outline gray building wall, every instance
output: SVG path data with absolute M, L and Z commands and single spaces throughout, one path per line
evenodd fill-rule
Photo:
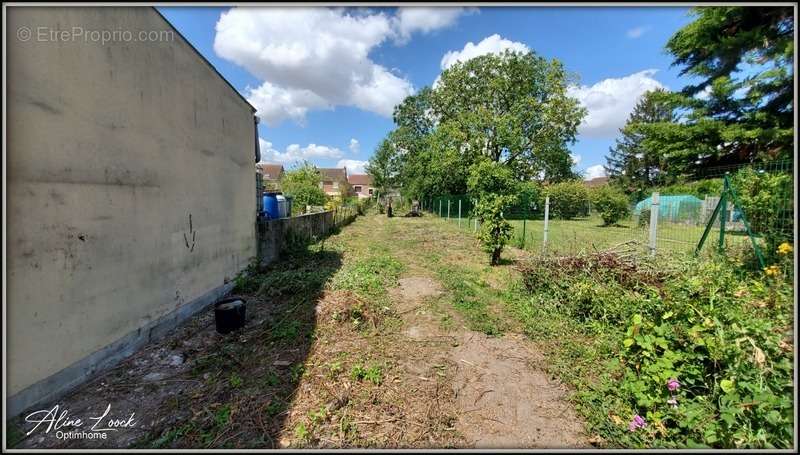
M 88 7 L 58 8 L 8 7 L 7 12 L 7 140 L 7 386 L 9 414 L 61 394 L 96 369 L 104 368 L 225 292 L 227 283 L 256 255 L 255 133 L 252 107 L 151 7 L 114 8 Z M 162 37 L 154 41 L 92 41 L 90 37 L 41 41 L 40 31 L 110 30 L 160 32 Z M 32 34 L 29 40 L 20 39 L 18 30 L 26 26 Z

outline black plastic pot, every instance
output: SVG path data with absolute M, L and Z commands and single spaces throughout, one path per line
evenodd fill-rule
M 220 300 L 215 304 L 215 321 L 217 333 L 227 334 L 244 326 L 246 318 L 246 301 L 240 297 L 231 297 Z

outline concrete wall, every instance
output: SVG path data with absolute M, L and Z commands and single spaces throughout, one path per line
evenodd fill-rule
M 276 260 L 293 239 L 306 240 L 312 240 L 315 236 L 318 240 L 327 235 L 337 226 L 341 226 L 352 221 L 356 217 L 355 209 L 350 209 L 345 216 L 343 212 L 336 214 L 332 211 L 328 211 L 308 214 L 287 218 L 267 220 L 263 219 L 258 219 L 258 255 L 261 265 L 266 265 Z
M 256 255 L 255 224 L 256 200 L 254 116 L 252 108 L 153 8 L 51 8 L 8 7 L 7 126 L 7 372 L 8 412 L 18 411 L 55 397 L 97 368 L 101 368 L 220 295 L 230 280 Z M 77 39 L 40 41 L 37 31 L 46 30 L 118 30 L 163 32 L 162 41 L 116 41 L 104 43 Z M 27 41 L 18 38 L 22 26 L 34 33 Z

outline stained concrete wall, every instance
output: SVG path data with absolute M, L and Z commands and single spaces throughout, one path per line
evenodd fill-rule
M 217 297 L 256 253 L 255 135 L 253 109 L 157 12 L 149 7 L 113 8 L 90 7 L 58 8 L 9 7 L 7 17 L 7 141 L 7 375 L 8 409 L 11 413 L 56 396 L 82 380 L 87 373 L 107 365 L 140 343 Z M 77 30 L 162 32 L 158 41 L 92 41 L 86 38 L 41 40 L 38 32 Z M 33 33 L 27 41 L 19 32 L 24 26 Z
M 329 234 L 335 227 L 344 225 L 352 221 L 356 216 L 355 208 L 350 211 L 336 214 L 332 211 L 326 211 L 287 218 L 267 220 L 263 219 L 258 219 L 258 257 L 261 265 L 266 265 L 278 259 L 290 242 L 295 240 L 306 241 L 323 238 Z

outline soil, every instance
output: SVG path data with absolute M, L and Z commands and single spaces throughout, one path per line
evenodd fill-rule
M 399 286 L 392 293 L 407 328 L 403 332 L 406 336 L 420 340 L 442 338 L 451 339 L 447 351 L 423 363 L 411 363 L 406 366 L 410 374 L 419 374 L 446 363 L 455 366 L 452 388 L 459 417 L 455 428 L 463 438 L 462 446 L 481 449 L 504 448 L 580 448 L 591 447 L 580 422 L 567 398 L 568 390 L 534 367 L 535 363 L 544 359 L 521 335 L 509 334 L 502 337 L 490 337 L 482 333 L 462 329 L 449 334 L 442 329 L 439 321 L 425 307 L 425 301 L 441 294 L 441 287 L 434 280 L 424 277 L 409 277 L 400 280 Z M 456 313 L 450 315 L 460 321 Z

